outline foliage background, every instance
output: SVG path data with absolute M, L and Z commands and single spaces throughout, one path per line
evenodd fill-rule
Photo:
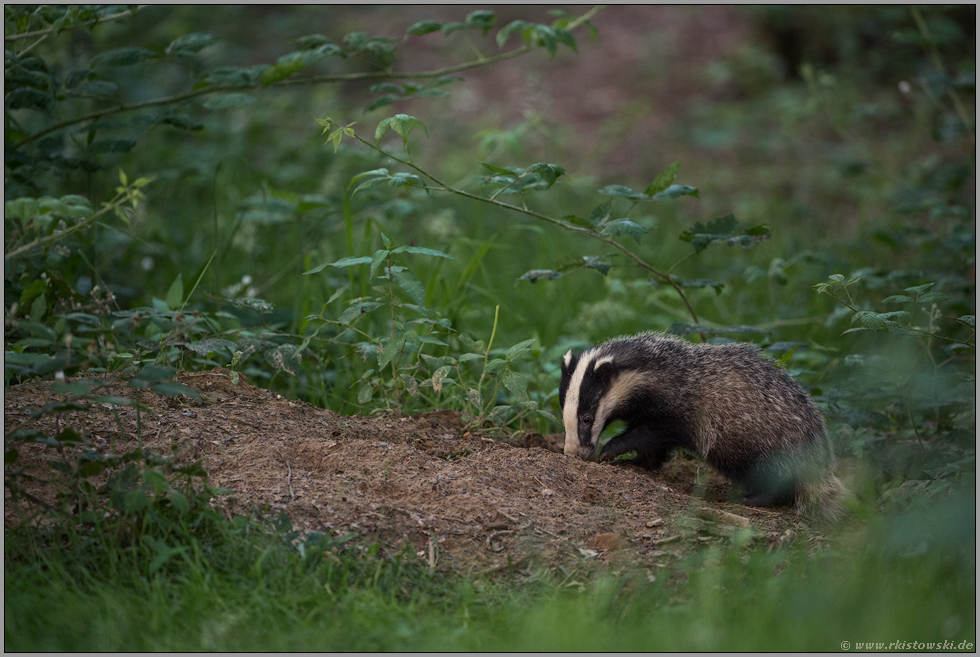
M 975 7 L 615 7 L 590 17 L 599 37 L 575 29 L 576 52 L 561 40 L 513 59 L 442 76 L 290 84 L 305 77 L 385 71 L 429 71 L 500 52 L 495 36 L 514 19 L 550 25 L 557 17 L 540 7 L 495 7 L 495 26 L 479 14 L 462 29 L 408 34 L 421 21 L 464 21 L 469 12 L 457 7 L 146 7 L 121 20 L 21 40 L 11 36 L 62 21 L 61 28 L 96 17 L 92 9 L 40 10 L 26 6 L 5 8 L 5 386 L 32 378 L 114 371 L 135 376 L 149 365 L 196 369 L 225 365 L 282 394 L 350 414 L 394 406 L 410 412 L 448 406 L 499 423 L 557 433 L 557 359 L 567 348 L 643 330 L 699 331 L 677 294 L 592 239 L 483 203 L 410 186 L 376 185 L 353 194 L 352 178 L 372 169 L 408 169 L 347 137 L 334 150 L 316 120 L 329 117 L 370 140 L 377 123 L 400 112 L 423 122 L 406 141 L 413 163 L 459 189 L 490 195 L 484 161 L 503 168 L 553 162 L 566 172 L 550 189 L 524 192 L 516 202 L 553 217 L 586 217 L 608 199 L 646 231 L 616 238 L 656 267 L 699 287 L 683 287 L 705 338 L 756 341 L 807 385 L 828 416 L 851 486 L 868 509 L 893 509 L 975 488 Z M 719 241 L 695 256 L 680 233 L 731 213 L 745 226 L 768 226 L 772 237 L 744 249 Z M 698 196 L 637 205 L 596 191 L 613 184 L 642 189 L 677 161 L 679 182 L 697 187 Z M 207 95 L 201 83 L 236 84 L 269 69 L 324 55 L 280 84 Z M 373 273 L 365 266 L 312 268 L 389 249 L 388 241 L 404 250 Z M 401 274 L 421 283 L 425 309 L 411 309 L 412 295 L 390 284 Z M 121 113 L 111 108 L 190 92 L 202 95 Z M 378 308 L 340 325 L 345 309 L 376 297 Z M 431 381 L 448 362 L 456 368 L 441 393 Z M 380 146 L 403 158 L 402 139 L 390 132 Z M 37 136 L 54 124 L 101 111 L 106 114 Z M 387 349 L 404 332 L 419 351 Z M 550 271 L 561 277 L 518 280 L 529 271 Z M 584 257 L 598 257 L 611 268 L 582 266 Z M 34 239 L 51 239 L 28 252 L 16 251 Z M 520 47 L 515 32 L 503 50 Z M 128 9 L 98 9 L 106 17 Z M 92 221 L 103 202 L 115 203 Z

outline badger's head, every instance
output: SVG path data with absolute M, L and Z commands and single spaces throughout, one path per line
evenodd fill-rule
M 595 453 L 600 435 L 609 421 L 617 403 L 609 395 L 616 377 L 616 366 L 612 355 L 603 355 L 592 349 L 576 357 L 570 349 L 564 356 L 561 368 L 562 375 L 559 390 L 559 396 L 565 433 L 564 453 L 588 459 Z

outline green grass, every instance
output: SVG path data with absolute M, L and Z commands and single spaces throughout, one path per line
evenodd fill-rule
M 975 641 L 974 502 L 954 499 L 915 512 L 868 518 L 864 530 L 853 529 L 813 550 L 799 542 L 793 549 L 768 552 L 760 546 L 733 545 L 704 549 L 650 575 L 649 571 L 584 575 L 582 587 L 558 588 L 556 578 L 543 574 L 518 582 L 506 576 L 470 582 L 455 574 L 437 574 L 412 554 L 389 555 L 375 547 L 327 539 L 300 552 L 280 534 L 220 520 L 185 537 L 188 550 L 151 575 L 138 550 L 124 548 L 106 535 L 95 541 L 76 536 L 54 546 L 31 549 L 26 532 L 7 531 L 5 546 L 5 650 L 18 651 L 399 651 L 478 650 L 483 651 L 838 650 L 842 642 Z

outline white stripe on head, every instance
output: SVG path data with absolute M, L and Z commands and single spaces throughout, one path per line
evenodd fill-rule
M 610 416 L 622 403 L 628 399 L 632 392 L 646 383 L 647 379 L 645 374 L 636 370 L 627 370 L 619 373 L 606 393 L 602 398 L 596 411 L 592 434 L 593 444 L 597 444 L 600 435 L 605 427 Z
M 569 349 L 564 356 L 563 359 L 564 364 L 566 368 L 569 366 L 573 357 L 573 353 L 572 349 Z
M 596 353 L 594 349 L 585 352 L 581 355 L 572 374 L 565 396 L 565 402 L 562 413 L 565 432 L 564 454 L 568 455 L 572 454 L 577 455 L 580 447 L 578 436 L 578 413 L 580 390 L 585 374 L 591 362 L 595 359 Z M 570 358 L 570 351 L 566 356 L 566 367 Z

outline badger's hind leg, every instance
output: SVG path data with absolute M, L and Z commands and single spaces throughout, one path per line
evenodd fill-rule
M 659 469 L 668 458 L 672 450 L 680 445 L 677 441 L 651 425 L 640 425 L 628 429 L 608 442 L 601 451 L 599 457 L 600 461 L 612 460 L 619 456 L 634 451 L 638 454 L 635 458 L 617 462 L 622 463 L 630 463 L 651 470 Z

